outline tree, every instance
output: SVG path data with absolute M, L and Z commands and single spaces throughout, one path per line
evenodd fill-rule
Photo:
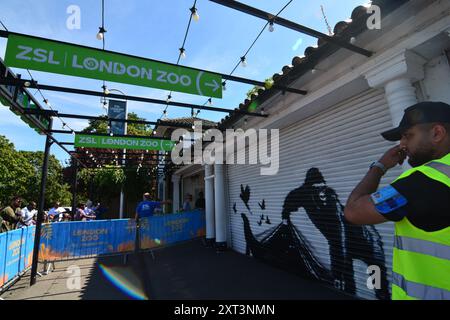
M 42 168 L 44 152 L 16 151 L 14 145 L 7 140 L 5 136 L 0 136 L 0 202 L 4 205 L 9 204 L 11 198 L 16 195 L 21 196 L 26 204 L 29 200 L 38 202 L 40 188 Z M 58 160 L 52 154 L 49 158 L 49 162 L 44 207 L 48 208 L 56 201 L 60 201 L 62 205 L 70 205 L 71 197 L 69 190 L 69 186 L 63 182 L 62 167 Z
M 129 202 L 139 201 L 144 192 L 150 192 L 152 187 L 151 183 L 155 176 L 153 170 L 142 169 L 136 170 L 136 168 L 128 169 L 115 169 L 111 166 L 103 165 L 102 168 L 94 169 L 81 169 L 78 174 L 79 182 L 77 196 L 80 199 L 94 198 L 90 200 L 106 203 L 110 203 L 112 199 L 118 198 L 122 184 Z M 152 130 L 149 125 L 136 123 L 127 123 L 127 135 L 146 136 L 152 136 Z M 108 134 L 108 122 L 103 120 L 90 120 L 88 126 L 81 132 L 90 133 Z M 95 155 L 101 152 L 111 153 L 117 151 L 112 149 L 85 149 L 83 150 L 93 154 L 95 158 L 99 158 Z M 134 113 L 128 113 L 128 120 L 145 120 Z M 142 150 L 127 150 L 127 154 L 142 154 Z M 108 117 L 102 116 L 106 119 Z
M 48 161 L 48 167 L 46 188 L 45 195 L 45 208 L 51 207 L 55 202 L 59 202 L 64 206 L 70 206 L 72 196 L 70 192 L 70 188 L 68 184 L 63 181 L 63 168 L 61 164 L 54 155 L 50 155 Z M 25 198 L 36 201 L 39 199 L 40 184 L 44 156 L 44 153 L 40 151 L 36 152 L 20 151 L 19 152 L 33 168 L 34 175 L 30 179 L 29 185 L 35 187 L 29 188 Z
M 0 136 L 0 200 L 1 206 L 9 205 L 11 198 L 16 195 L 21 195 L 27 192 L 29 184 L 29 179 L 35 174 L 32 167 L 15 149 L 14 145 L 7 140 L 5 136 Z

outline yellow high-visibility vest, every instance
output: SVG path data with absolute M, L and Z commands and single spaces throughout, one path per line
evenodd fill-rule
M 405 217 L 400 221 L 395 223 L 395 235 L 393 252 L 392 297 L 393 300 L 412 300 L 416 299 L 433 300 L 439 300 L 443 299 L 450 300 L 450 227 L 434 232 L 427 232 L 416 227 Z M 450 188 L 450 153 L 440 159 L 431 161 L 423 165 L 409 170 L 402 174 L 396 181 L 405 178 L 418 170 L 429 178 L 437 181 L 445 185 Z M 430 210 L 433 210 L 433 204 L 429 203 Z M 442 199 L 442 201 L 450 201 L 450 199 Z

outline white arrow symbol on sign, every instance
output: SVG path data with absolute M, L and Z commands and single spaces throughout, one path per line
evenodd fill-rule
M 219 87 L 219 85 L 215 79 L 213 79 L 213 83 L 205 83 L 205 86 L 213 87 L 213 92 L 217 91 L 217 90 Z

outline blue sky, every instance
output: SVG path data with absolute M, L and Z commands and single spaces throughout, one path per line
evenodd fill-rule
M 106 49 L 168 62 L 176 63 L 188 22 L 193 0 L 127 0 L 105 0 Z M 265 21 L 205 0 L 198 0 L 196 5 L 200 18 L 198 22 L 192 22 L 185 46 L 187 56 L 179 64 L 223 73 L 230 72 L 265 25 Z M 101 23 L 101 0 L 78 1 L 52 0 L 0 0 L 0 19 L 6 26 L 11 31 L 100 48 L 102 42 L 96 39 L 96 34 Z M 247 68 L 239 67 L 233 75 L 262 81 L 280 71 L 283 66 L 291 63 L 293 56 L 303 55 L 305 47 L 318 43 L 316 39 L 276 25 L 274 32 L 265 31 L 261 36 L 247 56 Z M 327 29 L 321 15 L 320 4 L 324 6 L 331 28 L 338 22 L 349 18 L 353 9 L 367 0 L 324 0 L 320 1 L 294 0 L 280 16 L 325 33 Z M 37 134 L 8 109 L 0 106 L 0 135 L 5 135 L 20 150 L 44 150 L 45 137 Z M 44 95 L 55 109 L 61 112 L 91 115 L 100 115 L 105 113 L 99 98 L 63 93 L 44 91 Z M 65 86 L 100 91 L 103 81 L 31 71 L 35 80 L 43 84 Z M 213 106 L 234 109 L 246 98 L 246 93 L 252 86 L 229 81 L 223 99 L 213 99 Z M 168 91 L 115 83 L 107 83 L 108 87 L 118 89 L 128 94 L 163 99 L 167 97 Z M 164 106 L 128 101 L 128 110 L 150 121 L 155 121 L 161 117 Z M 246 4 L 273 13 L 277 12 L 289 1 L 285 0 L 240 0 Z M 66 26 L 67 15 L 66 10 L 69 5 L 78 5 L 81 10 L 81 29 L 69 30 Z M 198 104 L 205 104 L 207 97 L 173 92 L 172 97 L 174 101 Z M 173 118 L 190 116 L 190 108 L 168 107 L 168 117 Z M 226 114 L 214 112 L 201 111 L 199 117 L 219 122 Z M 81 131 L 87 124 L 86 120 L 64 119 L 71 128 Z M 69 156 L 57 146 L 53 146 L 51 152 L 63 163 Z M 73 142 L 73 136 L 56 134 L 58 141 Z M 4 58 L 6 39 L 0 38 L 0 57 Z M 63 124 L 56 118 L 54 128 L 61 129 Z M 17 73 L 28 75 L 25 70 L 13 69 Z M 42 101 L 40 95 L 36 93 L 37 100 Z

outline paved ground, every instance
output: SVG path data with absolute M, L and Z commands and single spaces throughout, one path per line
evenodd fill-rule
M 218 253 L 213 249 L 204 247 L 201 241 L 196 240 L 153 251 L 154 259 L 150 253 L 130 257 L 125 265 L 122 256 L 97 259 L 88 259 L 56 263 L 56 268 L 53 272 L 38 279 L 35 286 L 29 287 L 29 273 L 25 276 L 0 297 L 6 300 L 13 299 L 93 300 L 104 299 L 127 299 L 147 297 L 151 299 L 181 299 L 185 300 L 206 299 L 254 299 L 258 300 L 273 299 L 350 299 L 352 298 L 315 281 L 308 280 L 274 267 L 262 263 L 252 258 L 230 251 Z M 77 265 L 81 273 L 80 289 L 69 289 L 74 284 L 73 275 L 67 273 L 67 267 Z M 108 279 L 115 279 L 114 284 Z

